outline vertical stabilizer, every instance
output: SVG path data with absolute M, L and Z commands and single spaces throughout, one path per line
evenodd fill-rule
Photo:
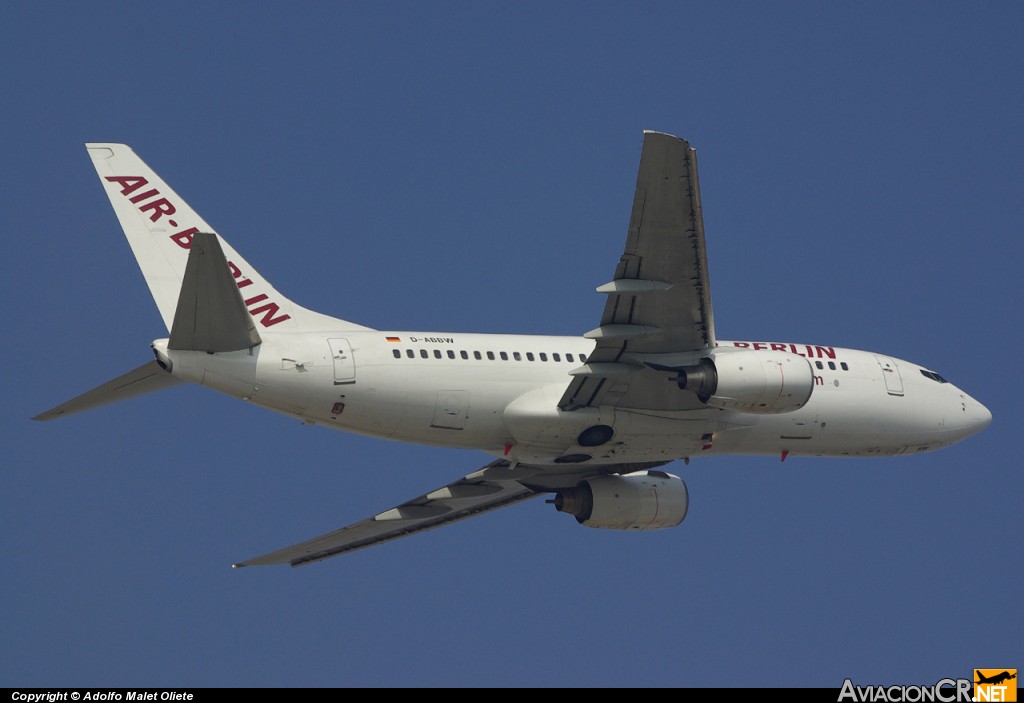
M 168 330 L 172 328 L 193 237 L 200 232 L 212 233 L 217 236 L 233 281 L 241 294 L 243 305 L 261 331 L 306 331 L 368 328 L 307 310 L 284 297 L 226 242 L 176 193 L 125 144 L 89 143 L 86 147 Z

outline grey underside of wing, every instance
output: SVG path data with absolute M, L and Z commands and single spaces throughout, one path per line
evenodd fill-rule
M 370 518 L 304 542 L 235 564 L 234 567 L 286 564 L 300 566 L 446 525 L 526 500 L 547 492 L 577 485 L 582 479 L 599 474 L 632 472 L 664 465 L 663 461 L 638 464 L 603 465 L 589 468 L 575 467 L 552 468 L 512 464 L 506 460 L 495 460 L 472 474 Z
M 696 154 L 686 141 L 663 133 L 645 132 L 636 188 L 625 249 L 616 269 L 613 281 L 597 289 L 608 295 L 600 326 L 585 335 L 597 341 L 586 367 L 579 371 L 558 404 L 564 410 L 600 405 L 666 410 L 687 410 L 701 407 L 692 393 L 681 393 L 672 382 L 672 375 L 652 370 L 637 362 L 635 355 L 693 352 L 714 348 L 715 339 Z
M 528 499 L 540 494 L 515 480 L 516 474 L 508 469 L 510 462 L 499 460 L 460 480 L 409 501 L 375 516 L 310 540 L 234 565 L 241 566 L 285 564 L 298 566 L 372 546 L 451 523 Z

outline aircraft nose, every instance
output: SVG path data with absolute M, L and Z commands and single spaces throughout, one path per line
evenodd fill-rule
M 992 415 L 988 408 L 967 394 L 962 394 L 961 407 L 964 419 L 964 428 L 968 434 L 974 434 L 983 430 L 991 424 L 992 419 Z
M 975 432 L 981 431 L 989 426 L 992 420 L 992 415 L 988 408 L 982 404 L 970 398 L 968 406 L 968 413 L 973 421 Z

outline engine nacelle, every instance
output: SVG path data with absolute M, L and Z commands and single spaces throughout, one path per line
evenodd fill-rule
M 677 383 L 681 389 L 694 391 L 702 402 L 714 407 L 748 413 L 771 414 L 791 412 L 803 407 L 809 400 L 814 387 L 814 374 L 809 361 L 804 357 L 786 352 L 767 350 L 731 350 L 727 352 L 713 353 L 711 357 L 702 359 L 697 365 L 680 368 Z
M 609 475 L 586 479 L 576 487 L 559 491 L 553 501 L 557 510 L 573 515 L 581 525 L 597 528 L 631 530 L 653 530 L 677 526 L 685 518 L 688 508 L 688 491 L 681 477 L 659 471 L 651 470 L 622 475 Z

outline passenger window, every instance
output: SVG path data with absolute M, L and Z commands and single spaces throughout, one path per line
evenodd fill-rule
M 447 350 L 447 355 L 449 359 L 456 359 L 455 354 L 453 350 Z
M 519 361 L 523 360 L 522 359 L 522 355 L 518 352 L 513 352 L 513 356 L 514 360 Z
M 474 359 L 479 360 L 483 359 L 482 358 L 482 354 L 478 351 L 474 351 L 473 353 Z
M 830 361 L 828 364 L 830 370 L 836 370 L 836 366 L 835 362 Z
M 548 360 L 547 355 L 546 353 L 541 353 L 540 352 L 539 357 L 542 362 L 546 362 Z
M 500 352 L 500 356 L 501 360 L 506 361 L 508 360 L 508 355 L 507 353 L 503 351 L 504 352 Z
M 463 350 L 460 353 L 461 358 L 465 360 L 468 360 L 468 355 L 467 351 Z
M 821 371 L 824 367 L 822 362 L 820 361 L 816 361 L 815 363 L 817 368 Z
M 840 366 L 842 370 L 847 371 L 849 370 L 848 364 L 846 362 L 842 362 L 841 361 Z
M 587 359 L 586 355 L 582 354 L 580 354 L 579 357 L 579 359 L 581 363 L 585 363 Z
M 428 354 L 427 350 L 421 348 L 420 352 L 420 356 L 425 359 L 428 358 Z
M 552 353 L 552 358 L 554 362 L 559 362 L 561 361 L 560 356 L 558 353 Z
M 531 352 L 526 352 L 526 357 L 528 361 L 534 361 L 534 354 Z
M 397 349 L 393 349 L 393 354 L 394 358 L 399 359 L 401 358 L 401 351 Z
M 414 358 L 415 355 L 413 350 L 411 349 L 406 349 L 406 354 L 408 358 Z
M 573 354 L 569 353 L 565 355 L 568 362 L 573 362 Z
M 485 353 L 489 361 L 490 360 L 495 360 L 495 356 L 494 352 L 490 351 L 489 351 Z

